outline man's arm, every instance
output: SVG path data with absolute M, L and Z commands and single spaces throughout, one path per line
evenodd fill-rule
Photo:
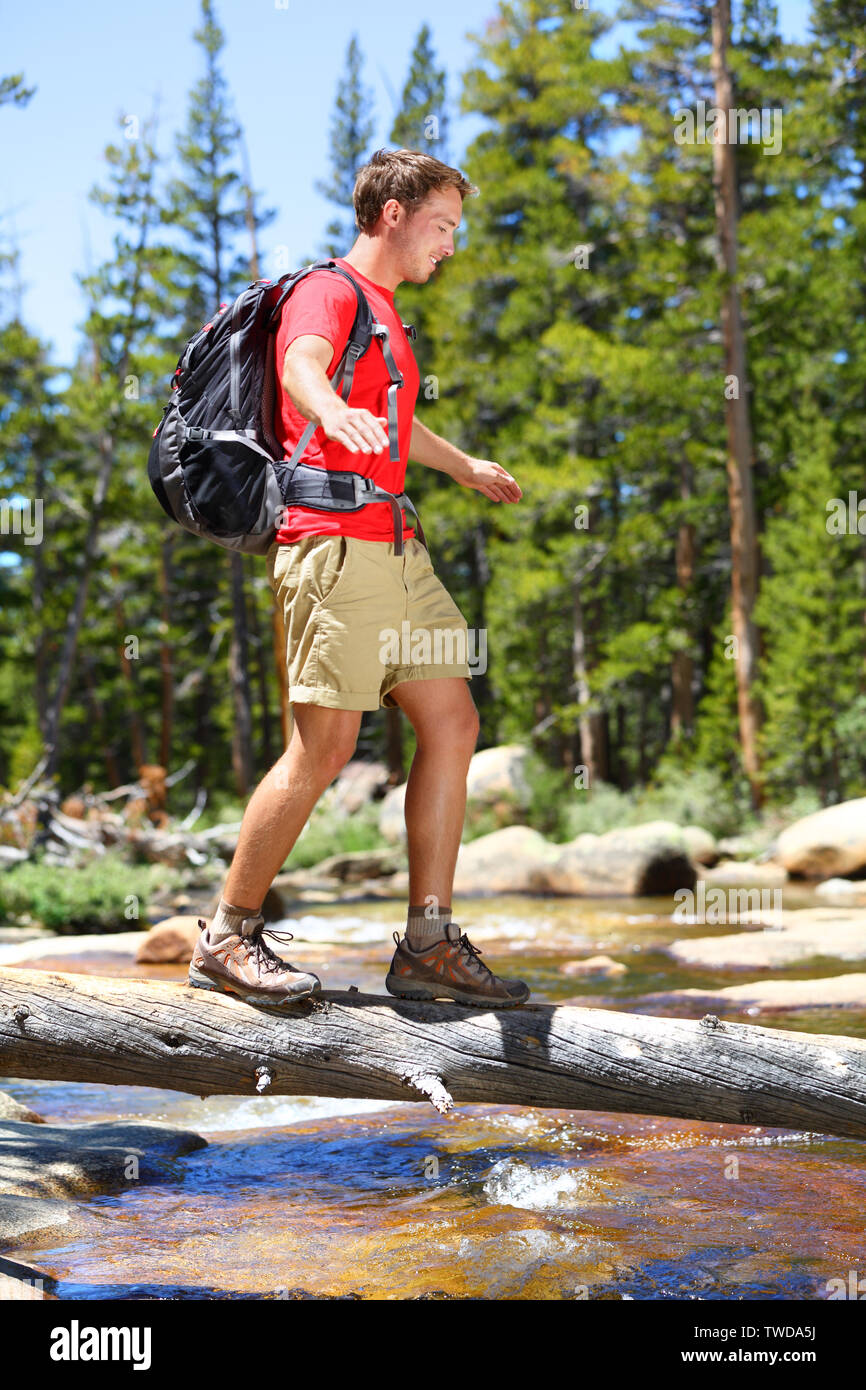
M 471 476 L 470 458 L 463 451 L 431 431 L 414 416 L 410 444 L 409 455 L 410 459 L 423 465 L 448 474 L 456 481 L 467 485 Z
M 411 460 L 448 474 L 459 484 L 479 491 L 494 501 L 517 502 L 522 495 L 522 491 L 513 477 L 497 463 L 473 458 L 423 425 L 416 417 L 413 422 L 409 454 Z
M 366 410 L 349 407 L 337 393 L 327 375 L 327 370 L 333 358 L 335 349 L 329 340 L 315 335 L 304 335 L 295 339 L 286 350 L 282 375 L 282 385 L 299 412 L 322 429 L 326 437 L 341 444 L 352 453 L 379 453 L 388 448 L 387 421 Z

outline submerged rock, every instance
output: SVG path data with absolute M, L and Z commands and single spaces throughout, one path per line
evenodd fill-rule
M 778 914 L 778 920 L 763 929 L 720 935 L 676 940 L 662 949 L 680 964 L 720 969 L 763 968 L 794 965 L 815 957 L 829 957 L 854 961 L 866 959 L 866 911 L 826 908 L 784 912 Z
M 601 954 L 594 956 L 566 962 L 559 967 L 560 973 L 566 976 L 576 977 L 617 978 L 627 973 L 627 968 L 623 963 L 616 961 L 608 955 Z
M 660 1000 L 691 1000 L 703 1007 L 781 1009 L 826 1008 L 847 1008 L 866 1009 L 866 973 L 852 973 L 846 975 L 804 980 L 769 980 L 725 987 L 715 990 L 681 989 L 666 995 L 644 997 Z
M 815 890 L 816 895 L 830 904 L 846 906 L 866 906 L 866 880 L 854 880 L 836 877 L 824 881 L 818 884 Z

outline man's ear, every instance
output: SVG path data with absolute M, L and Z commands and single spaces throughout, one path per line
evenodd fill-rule
M 382 209 L 382 216 L 387 226 L 395 226 L 405 219 L 406 211 L 397 199 L 393 198 L 388 200 Z

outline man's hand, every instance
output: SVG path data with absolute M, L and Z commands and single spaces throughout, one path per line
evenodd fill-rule
M 491 500 L 498 502 L 518 502 L 522 496 L 522 491 L 514 478 L 501 466 L 495 462 L 470 458 L 468 462 L 468 471 L 455 478 L 461 485 L 480 492 Z
M 388 448 L 387 419 L 373 416 L 368 410 L 349 407 L 337 396 L 332 405 L 329 401 L 327 409 L 321 412 L 321 428 L 328 439 L 339 443 L 351 453 L 379 453 Z

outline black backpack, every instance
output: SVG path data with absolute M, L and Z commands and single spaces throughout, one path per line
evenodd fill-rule
M 299 283 L 315 270 L 328 269 L 352 283 L 358 304 L 349 339 L 331 380 L 347 402 L 357 361 L 366 353 L 374 337 L 379 338 L 392 381 L 388 394 L 391 459 L 398 459 L 396 392 L 404 383 L 391 354 L 387 328 L 375 322 L 367 300 L 354 278 L 331 260 L 315 262 L 274 282 L 263 279 L 249 286 L 188 341 L 174 374 L 171 397 L 153 436 L 148 459 L 148 477 L 154 493 L 168 516 L 187 530 L 232 550 L 264 555 L 269 550 L 285 506 L 293 500 L 325 510 L 357 510 L 371 501 L 391 501 L 396 535 L 400 505 L 412 505 L 403 493 L 397 499 L 356 474 L 335 472 L 298 464 L 317 426 L 309 423 L 290 460 L 285 460 L 273 430 L 276 389 L 275 338 L 283 305 Z M 402 522 L 398 550 L 402 554 Z

